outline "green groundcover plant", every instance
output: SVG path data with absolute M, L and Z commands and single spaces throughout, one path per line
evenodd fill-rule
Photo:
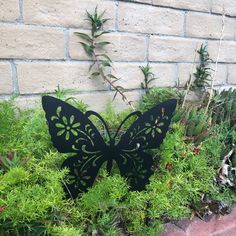
M 146 190 L 141 192 L 135 192 L 129 191 L 129 187 L 125 180 L 118 174 L 116 169 L 112 170 L 112 175 L 108 176 L 104 168 L 102 168 L 94 186 L 87 192 L 74 201 L 65 198 L 63 188 L 67 181 L 67 170 L 61 170 L 60 165 L 67 156 L 56 151 L 50 140 L 44 114 L 40 105 L 32 110 L 20 110 L 14 106 L 14 100 L 0 102 L 0 218 L 0 235 L 118 235 L 122 232 L 128 235 L 157 235 L 161 230 L 164 222 L 171 221 L 185 217 L 190 217 L 201 201 L 204 194 L 208 194 L 213 201 L 220 200 L 231 205 L 236 199 L 234 189 L 219 185 L 214 181 L 223 157 L 232 147 L 236 140 L 235 126 L 227 119 L 212 123 L 202 129 L 207 129 L 200 142 L 196 143 L 194 137 L 200 134 L 196 132 L 189 135 L 189 115 L 183 114 L 181 118 L 173 121 L 165 139 L 159 150 L 151 150 L 155 161 L 154 173 Z M 160 89 L 154 88 L 138 103 L 143 112 L 154 101 L 161 101 L 177 95 L 170 89 Z M 111 103 L 103 115 L 110 125 L 111 129 L 115 131 L 120 122 L 130 111 L 116 112 Z M 195 127 L 203 121 L 198 117 L 204 107 L 200 108 L 195 107 L 199 112 L 192 112 L 190 120 L 194 120 Z M 80 101 L 72 99 L 71 103 L 84 111 L 87 106 Z M 97 125 L 102 133 L 102 126 Z M 209 112 L 207 120 L 212 116 Z

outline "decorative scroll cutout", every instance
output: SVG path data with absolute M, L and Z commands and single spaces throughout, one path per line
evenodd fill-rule
M 111 137 L 106 123 L 98 113 L 91 111 L 84 113 L 65 102 L 50 96 L 44 96 L 42 100 L 43 107 L 45 111 L 51 137 L 54 146 L 62 153 L 74 153 L 75 155 L 65 160 L 61 168 L 69 168 L 69 182 L 65 188 L 66 193 L 68 197 L 76 198 L 81 193 L 86 191 L 92 186 L 101 166 L 106 162 L 108 172 L 111 171 L 113 161 L 115 161 L 120 171 L 121 176 L 127 179 L 131 187 L 131 190 L 136 190 L 140 191 L 145 189 L 145 185 L 149 182 L 149 178 L 152 174 L 152 169 L 153 159 L 151 155 L 146 153 L 145 150 L 159 147 L 163 140 L 166 134 L 174 111 L 176 106 L 176 100 L 173 99 L 155 106 L 143 114 L 139 112 L 134 112 L 127 116 L 118 129 L 115 135 Z M 110 141 L 106 143 L 97 129 L 88 117 L 92 115 L 96 116 L 104 125 L 107 130 Z M 137 118 L 127 131 L 123 134 L 116 143 L 117 135 L 125 121 L 135 115 Z

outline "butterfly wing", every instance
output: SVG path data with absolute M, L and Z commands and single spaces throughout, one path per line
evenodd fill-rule
M 57 150 L 62 153 L 76 153 L 76 156 L 66 159 L 62 165 L 62 167 L 67 167 L 69 170 L 69 176 L 70 180 L 67 186 L 66 185 L 67 194 L 75 198 L 79 193 L 87 190 L 92 185 L 101 166 L 106 160 L 102 153 L 106 148 L 106 144 L 98 131 L 91 121 L 88 118 L 88 116 L 69 104 L 53 97 L 49 96 L 44 96 L 42 99 L 42 103 L 46 116 L 52 141 Z
M 120 170 L 122 176 L 128 179 L 133 190 L 142 190 L 146 187 L 144 186 L 149 182 L 149 178 L 152 174 L 152 168 L 153 160 L 152 156 L 146 153 L 145 150 L 149 149 L 158 148 L 162 142 L 168 130 L 171 121 L 172 115 L 175 109 L 177 101 L 173 99 L 163 103 L 157 105 L 138 117 L 138 118 L 130 127 L 125 134 L 122 135 L 120 141 L 117 145 L 118 155 L 116 155 L 115 160 Z

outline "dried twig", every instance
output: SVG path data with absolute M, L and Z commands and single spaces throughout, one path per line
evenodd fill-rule
M 220 55 L 221 48 L 224 34 L 225 24 L 225 14 L 223 11 L 222 20 L 222 25 L 220 38 L 218 50 L 217 55 L 215 66 L 215 67 L 212 78 L 211 82 L 211 86 L 209 94 L 209 99 L 206 107 L 205 114 L 208 112 L 211 101 L 213 97 L 214 87 L 215 82 L 216 78 L 216 76 L 218 68 L 218 63 Z
M 185 90 L 185 94 L 182 105 L 182 108 L 184 108 L 188 94 L 190 90 L 193 80 L 193 73 L 195 66 L 197 52 L 198 46 L 198 44 L 195 49 L 194 60 L 192 66 L 191 71 L 189 75 L 189 79 L 186 91 Z

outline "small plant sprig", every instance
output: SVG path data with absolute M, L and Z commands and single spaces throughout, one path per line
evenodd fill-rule
M 197 51 L 199 55 L 200 61 L 200 65 L 197 66 L 196 71 L 194 74 L 195 78 L 195 79 L 193 82 L 192 88 L 195 89 L 205 89 L 206 86 L 209 86 L 209 84 L 211 80 L 212 69 L 209 66 L 209 65 L 212 61 L 212 59 L 210 59 L 210 56 L 207 50 L 207 45 L 202 44 L 199 50 Z
M 190 86 L 190 90 L 191 90 L 195 91 L 200 90 L 200 91 L 205 90 L 206 87 L 210 85 L 209 84 L 211 80 L 211 74 L 212 70 L 209 66 L 209 65 L 212 61 L 210 58 L 210 56 L 207 50 L 207 45 L 202 44 L 199 50 L 197 50 L 198 56 L 199 54 L 200 64 L 196 67 L 196 71 L 197 72 L 193 73 L 195 79 L 193 80 L 191 85 Z M 189 85 L 190 81 L 188 81 L 186 85 L 186 87 Z
M 209 66 L 209 65 L 212 61 L 212 59 L 210 59 L 210 56 L 207 50 L 207 45 L 201 44 L 201 45 L 200 49 L 196 50 L 195 49 L 194 62 L 195 64 L 195 62 L 197 54 L 199 55 L 200 62 L 198 66 L 196 67 L 196 71 L 194 74 L 193 71 L 194 68 L 192 68 L 192 72 L 190 73 L 189 78 L 187 82 L 184 86 L 186 90 L 185 95 L 182 106 L 182 108 L 184 107 L 186 102 L 187 96 L 190 90 L 197 92 L 205 92 L 207 86 L 209 86 L 211 81 L 212 81 L 212 77 L 211 72 L 213 71 Z
M 141 83 L 141 88 L 144 89 L 146 94 L 148 94 L 150 89 L 153 87 L 149 87 L 150 83 L 155 80 L 157 79 L 154 74 L 151 70 L 151 68 L 148 63 L 146 66 L 139 66 L 139 67 L 141 70 L 144 76 L 144 82 Z
M 114 95 L 113 100 L 116 98 L 117 94 L 121 95 L 123 101 L 127 103 L 133 110 L 135 110 L 132 104 L 132 101 L 129 100 L 125 94 L 125 89 L 121 86 L 114 84 L 120 79 L 110 73 L 106 74 L 106 69 L 112 67 L 112 61 L 108 55 L 103 51 L 104 47 L 111 43 L 107 41 L 100 41 L 100 37 L 110 32 L 102 30 L 104 24 L 110 19 L 103 18 L 105 11 L 99 14 L 96 7 L 93 14 L 87 13 L 87 19 L 91 26 L 91 35 L 84 33 L 78 32 L 74 33 L 83 40 L 85 41 L 80 43 L 87 54 L 93 61 L 92 65 L 90 67 L 90 71 L 93 69 L 91 76 L 94 77 L 100 77 L 107 83 L 116 91 Z

